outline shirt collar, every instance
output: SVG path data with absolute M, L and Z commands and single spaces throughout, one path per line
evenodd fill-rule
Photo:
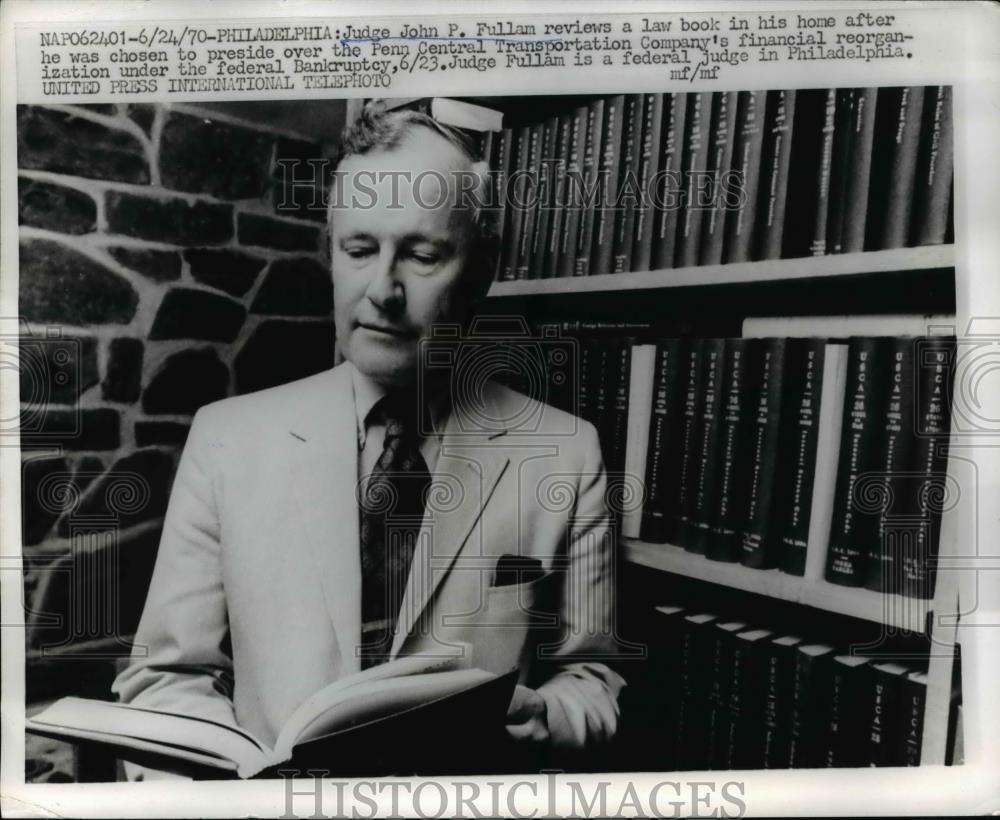
M 359 449 L 364 447 L 367 437 L 366 421 L 369 413 L 377 402 L 389 392 L 384 387 L 363 373 L 349 361 L 345 364 L 350 368 L 353 386 L 356 415 L 356 423 Z M 447 397 L 442 391 L 428 398 L 428 407 L 433 435 L 439 438 L 443 436 L 450 407 Z

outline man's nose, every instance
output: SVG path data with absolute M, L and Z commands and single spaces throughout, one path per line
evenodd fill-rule
M 387 250 L 380 253 L 372 268 L 372 275 L 366 293 L 367 298 L 379 308 L 386 311 L 400 310 L 405 304 L 405 292 L 401 281 L 397 274 L 397 262 L 395 253 Z

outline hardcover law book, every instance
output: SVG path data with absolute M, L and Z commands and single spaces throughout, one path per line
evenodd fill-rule
M 28 732 L 71 742 L 92 742 L 112 747 L 120 757 L 162 769 L 205 776 L 249 778 L 283 764 L 301 765 L 324 760 L 327 768 L 341 760 L 350 768 L 352 749 L 361 748 L 365 737 L 400 730 L 403 738 L 424 719 L 431 725 L 449 719 L 479 721 L 501 727 L 513 689 L 515 673 L 499 677 L 480 669 L 458 668 L 455 658 L 429 658 L 415 656 L 397 659 L 336 681 L 310 697 L 290 715 L 271 748 L 245 730 L 208 719 L 116 703 L 67 696 L 25 721 Z
M 757 568 L 777 567 L 779 557 L 776 529 L 772 517 L 772 506 L 781 422 L 781 399 L 783 390 L 784 364 L 786 339 L 776 337 L 762 340 L 751 371 L 751 398 L 754 408 L 750 437 L 745 499 L 742 515 L 744 521 L 741 542 L 740 560 L 745 566 Z
M 681 543 L 687 551 L 705 555 L 711 536 L 711 529 L 719 455 L 722 441 L 720 436 L 723 413 L 723 389 L 725 381 L 726 338 L 706 338 L 702 342 L 701 362 L 702 374 L 700 381 L 702 392 L 699 423 L 701 428 L 698 434 L 699 446 L 695 457 L 690 516 L 686 539 Z
M 626 338 L 617 340 L 610 348 L 611 359 L 610 363 L 613 377 L 610 399 L 610 411 L 607 423 L 609 448 L 609 457 L 605 460 L 610 473 L 620 473 L 624 471 L 625 465 L 628 428 L 629 384 L 631 369 L 631 353 L 635 340 Z
M 565 204 L 567 167 L 572 148 L 573 133 L 575 126 L 575 115 L 571 113 L 558 118 L 556 138 L 554 153 L 548 159 L 547 167 L 552 174 L 550 183 L 551 187 L 545 201 L 548 224 L 546 230 L 543 269 L 543 277 L 557 277 L 562 275 L 562 266 L 560 257 L 563 245 L 563 222 L 567 215 Z
M 952 86 L 935 86 L 925 89 L 924 122 L 921 131 L 921 140 L 917 162 L 911 232 L 911 245 L 941 244 L 945 241 L 948 226 L 950 195 L 954 161 L 954 149 L 952 94 Z
M 683 351 L 681 340 L 676 338 L 660 338 L 656 343 L 651 414 L 649 425 L 645 480 L 647 494 L 642 513 L 640 536 L 645 542 L 664 543 L 670 540 L 679 476 L 681 428 L 680 418 L 683 408 L 681 383 Z
M 490 167 L 494 177 L 493 198 L 495 214 L 496 235 L 502 239 L 505 237 L 507 213 L 506 203 L 507 199 L 507 182 L 512 171 L 511 165 L 514 136 L 514 130 L 510 128 L 504 128 L 493 142 L 493 149 L 490 159 Z M 504 251 L 498 254 L 496 275 L 498 279 L 502 278 L 502 268 Z
M 795 170 L 789 177 L 788 183 L 782 256 L 792 258 L 824 253 L 835 106 L 835 90 L 808 89 L 796 91 L 792 144 L 789 168 Z
M 830 665 L 835 652 L 833 647 L 822 644 L 812 644 L 798 647 L 793 675 L 792 692 L 792 709 L 789 750 L 789 766 L 793 768 L 815 768 L 823 765 L 829 721 Z
M 638 180 L 640 195 L 640 203 L 635 216 L 634 234 L 631 270 L 636 271 L 646 271 L 651 269 L 654 234 L 654 203 L 652 195 L 652 187 L 659 171 L 661 154 L 661 139 L 664 103 L 664 95 L 659 93 L 643 94 L 641 150 L 640 154 Z
M 773 633 L 766 629 L 753 629 L 735 634 L 732 649 L 731 681 L 729 688 L 729 705 L 733 727 L 732 738 L 733 751 L 731 768 L 746 769 L 764 769 L 765 731 L 764 712 L 767 672 L 765 666 L 767 642 L 773 638 Z
M 681 210 L 678 216 L 676 248 L 674 263 L 676 267 L 690 267 L 698 264 L 703 216 L 708 203 L 701 201 L 699 181 L 706 176 L 711 143 L 710 134 L 712 94 L 708 92 L 692 92 L 688 95 L 683 144 Z
M 902 709 L 903 682 L 910 670 L 903 666 L 893 663 L 880 663 L 872 665 L 873 675 L 873 693 L 867 718 L 868 730 L 868 765 L 877 767 L 899 765 L 903 760 L 897 759 L 898 749 L 897 733 Z
M 802 642 L 798 636 L 785 635 L 766 642 L 763 655 L 764 679 L 764 768 L 788 768 L 792 709 L 792 698 L 797 649 Z
M 558 159 L 557 148 L 557 140 L 559 132 L 559 118 L 550 118 L 543 123 L 540 156 L 538 170 L 538 183 L 536 203 L 533 207 L 534 220 L 528 279 L 552 278 L 555 274 L 554 269 L 549 266 L 549 234 L 551 217 L 554 209 Z
M 683 770 L 703 770 L 710 768 L 712 718 L 706 695 L 709 689 L 713 658 L 711 632 L 717 616 L 711 613 L 694 613 L 684 617 L 681 622 L 682 630 L 679 672 L 683 691 L 676 735 L 678 767 Z
M 836 487 L 825 573 L 826 581 L 847 586 L 863 586 L 865 576 L 864 561 L 866 548 L 877 536 L 879 506 L 878 489 L 869 476 L 878 466 L 879 444 L 884 408 L 886 369 L 880 355 L 885 348 L 878 337 L 851 337 L 849 344 L 847 382 L 842 424 L 841 446 L 836 475 Z M 864 476 L 868 476 L 869 492 L 862 492 L 857 483 Z
M 859 252 L 864 251 L 875 131 L 877 96 L 877 88 L 854 88 L 852 116 L 850 124 L 850 160 L 847 171 L 847 179 L 843 217 L 842 242 L 842 252 Z
M 924 87 L 879 88 L 876 116 L 875 154 L 873 158 L 869 211 L 870 225 L 867 231 L 866 247 L 874 249 L 904 248 L 908 239 L 915 184 L 915 179 L 924 95 Z
M 868 541 L 863 559 L 865 587 L 878 592 L 897 592 L 899 587 L 898 572 L 900 540 L 913 536 L 913 526 L 907 514 L 912 507 L 909 496 L 917 490 L 908 472 L 913 459 L 913 449 L 915 445 L 914 403 L 915 399 L 914 370 L 914 351 L 918 341 L 911 337 L 887 337 L 879 341 L 885 348 L 880 357 L 886 364 L 886 395 L 883 406 L 880 459 L 878 463 L 881 501 L 875 538 Z
M 927 689 L 927 672 L 916 671 L 909 673 L 901 683 L 900 729 L 898 733 L 897 753 L 893 756 L 899 764 L 909 766 L 920 766 L 925 706 Z
M 651 440 L 651 422 L 654 411 L 654 391 L 656 384 L 657 344 L 633 344 L 630 355 L 630 369 L 627 390 L 627 431 L 624 470 L 626 481 L 644 481 L 648 493 L 651 483 L 647 462 L 651 457 L 656 443 Z M 639 538 L 641 534 L 643 513 L 643 507 L 634 505 L 623 514 L 622 533 L 624 537 Z
M 587 109 L 586 137 L 582 140 L 581 167 L 582 190 L 578 191 L 580 212 L 575 259 L 574 276 L 587 275 L 591 272 L 592 262 L 592 248 L 594 241 L 597 210 L 600 206 L 599 166 L 601 161 L 602 142 L 605 114 L 605 99 L 598 99 L 591 102 Z M 585 192 L 597 191 L 591 199 L 587 197 Z
M 673 267 L 676 254 L 678 225 L 683 187 L 683 149 L 687 110 L 687 93 L 671 93 L 664 95 L 658 184 L 654 186 L 654 232 L 651 269 L 667 269 Z
M 558 267 L 558 277 L 571 277 L 575 275 L 578 236 L 581 226 L 582 206 L 580 184 L 583 180 L 583 155 L 586 148 L 589 106 L 580 106 L 571 113 L 568 149 L 566 157 L 564 187 L 559 201 L 561 214 L 560 221 Z
M 529 128 L 525 185 L 522 199 L 512 204 L 523 211 L 522 223 L 518 240 L 518 254 L 515 275 L 515 279 L 528 279 L 532 271 L 532 260 L 534 248 L 534 232 L 539 206 L 542 149 L 545 136 L 546 124 L 537 122 Z
M 711 510 L 711 532 L 706 551 L 707 557 L 716 560 L 735 562 L 739 560 L 743 521 L 738 512 L 742 507 L 739 501 L 745 491 L 745 475 L 749 462 L 748 444 L 750 440 L 751 412 L 756 408 L 750 407 L 750 396 L 745 382 L 749 362 L 753 360 L 752 350 L 757 341 L 743 338 L 733 338 L 726 341 L 721 417 L 719 435 L 718 474 Z
M 856 101 L 856 90 L 852 88 L 835 90 L 836 96 L 826 230 L 825 249 L 827 253 L 843 253 L 844 228 L 846 215 L 846 197 L 849 169 L 852 157 L 852 126 Z
M 732 164 L 733 170 L 739 174 L 741 196 L 734 196 L 735 192 L 731 187 L 725 230 L 725 259 L 726 263 L 748 261 L 752 259 L 754 232 L 761 193 L 760 189 L 765 120 L 766 91 L 740 91 L 739 96 L 739 108 Z
M 524 206 L 529 175 L 531 126 L 523 126 L 515 130 L 511 164 L 512 171 L 505 181 L 505 206 L 506 214 L 500 268 L 500 278 L 504 281 L 513 281 L 516 277 L 519 253 L 521 242 L 524 219 Z
M 746 630 L 747 624 L 740 622 L 716 622 L 712 636 L 712 654 L 708 697 L 710 712 L 710 722 L 709 753 L 711 768 L 715 770 L 735 769 L 737 756 L 736 739 L 736 726 L 730 703 L 733 674 L 734 644 L 736 635 Z
M 829 89 L 826 96 L 819 164 L 817 168 L 816 185 L 816 202 L 813 227 L 813 239 L 810 249 L 812 255 L 823 255 L 828 252 L 826 238 L 829 210 L 830 187 L 833 169 L 833 152 L 836 116 L 836 90 Z
M 710 143 L 707 168 L 708 176 L 707 180 L 711 196 L 702 218 L 702 233 L 698 264 L 705 265 L 719 264 L 722 260 L 728 200 L 727 192 L 734 147 L 734 133 L 737 121 L 737 108 L 738 92 L 712 92 L 711 124 L 709 134 Z
M 664 771 L 675 770 L 678 764 L 676 739 L 681 713 L 684 690 L 684 681 L 678 673 L 678 665 L 683 656 L 684 628 L 679 621 L 688 614 L 681 606 L 655 606 L 649 642 L 651 655 L 650 673 L 651 691 L 651 717 L 653 733 L 652 745 L 658 756 L 656 760 Z
M 614 202 L 622 159 L 622 139 L 624 127 L 625 95 L 615 95 L 604 99 L 602 127 L 602 138 L 598 155 L 598 182 L 589 273 L 593 275 L 606 274 L 612 271 L 613 259 L 615 215 Z
M 755 259 L 779 259 L 782 254 L 786 199 L 789 182 L 789 166 L 795 114 L 796 90 L 776 90 L 767 93 L 762 164 L 760 175 L 760 202 L 758 206 L 758 217 L 755 221 L 756 246 Z
M 617 180 L 608 201 L 614 205 L 614 227 L 611 272 L 620 273 L 633 270 L 633 245 L 635 237 L 636 214 L 642 207 L 642 192 L 638 183 L 643 149 L 644 102 L 642 93 L 626 95 L 623 117 L 623 128 L 620 146 L 621 158 Z
M 673 523 L 670 528 L 669 539 L 674 544 L 683 546 L 687 540 L 691 524 L 701 448 L 703 386 L 702 379 L 704 370 L 702 366 L 704 339 L 688 339 L 683 347 L 682 370 L 680 380 L 683 387 L 678 448 L 676 493 L 673 508 Z
M 826 767 L 857 767 L 867 765 L 866 747 L 868 728 L 866 718 L 872 708 L 870 703 L 873 693 L 872 671 L 867 658 L 850 655 L 838 655 L 832 658 L 830 684 L 830 706 L 825 753 L 822 762 Z

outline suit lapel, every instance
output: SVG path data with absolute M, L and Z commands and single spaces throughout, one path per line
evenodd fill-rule
M 289 475 L 292 481 L 291 495 L 294 500 L 300 535 L 304 540 L 323 594 L 327 612 L 340 644 L 342 674 L 348 674 L 360 668 L 354 650 L 360 638 L 361 581 L 358 510 L 355 494 L 358 468 L 355 401 L 349 368 L 340 366 L 319 377 L 315 391 L 296 407 L 288 434 Z
M 492 496 L 497 484 L 507 470 L 509 461 L 502 444 L 506 431 L 502 424 L 486 429 L 476 429 L 474 418 L 502 419 L 488 384 L 483 399 L 485 412 L 473 416 L 456 407 L 449 418 L 428 496 L 428 502 L 400 611 L 392 651 L 395 656 L 448 572 Z

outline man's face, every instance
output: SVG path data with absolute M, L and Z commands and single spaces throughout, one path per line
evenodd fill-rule
M 348 158 L 339 165 L 341 191 L 331 219 L 331 247 L 337 333 L 343 355 L 361 371 L 387 388 L 411 383 L 417 376 L 419 340 L 429 336 L 433 323 L 459 321 L 471 299 L 468 264 L 469 212 L 454 208 L 456 184 L 454 171 L 469 171 L 469 164 L 455 147 L 426 128 L 415 128 L 398 147 Z M 424 171 L 420 184 L 413 181 Z

